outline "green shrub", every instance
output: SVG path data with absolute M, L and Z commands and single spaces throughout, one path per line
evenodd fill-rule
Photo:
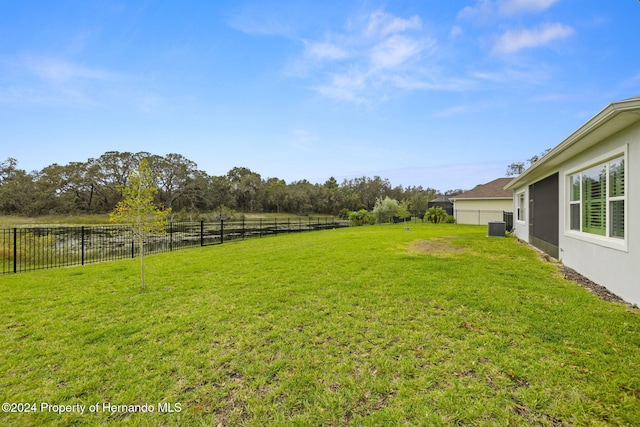
M 438 223 L 443 222 L 446 216 L 447 216 L 446 212 L 441 208 L 443 207 L 435 207 L 435 206 L 428 209 L 424 217 L 424 220 L 430 222 L 434 223 Z
M 398 200 L 392 199 L 387 196 L 383 200 L 380 196 L 376 200 L 375 206 L 373 210 L 373 214 L 376 220 L 379 224 L 391 222 L 396 215 L 399 209 L 399 205 Z
M 344 208 L 339 211 L 338 216 L 341 219 L 349 219 L 349 216 L 351 212 L 348 208 Z
M 449 224 L 455 224 L 456 222 L 455 218 L 453 215 L 449 215 L 447 214 L 443 222 Z
M 411 205 L 410 201 L 405 199 L 400 202 L 398 209 L 396 213 L 396 216 L 405 220 L 409 220 L 411 219 L 411 215 L 410 210 Z
M 350 213 L 349 217 L 350 225 L 354 226 L 371 225 L 375 224 L 376 220 L 375 216 L 370 212 L 365 209 L 361 209 L 361 210 Z

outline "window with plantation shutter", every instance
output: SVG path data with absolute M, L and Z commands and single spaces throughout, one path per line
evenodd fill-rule
M 582 206 L 583 222 L 582 231 L 593 234 L 606 235 L 606 170 L 602 165 L 582 172 Z
M 609 163 L 609 195 L 610 225 L 610 233 L 611 237 L 624 238 L 624 213 L 625 203 L 624 199 L 625 193 L 625 165 L 624 158 L 620 158 L 614 160 Z
M 568 217 L 570 230 L 617 239 L 625 239 L 625 162 L 624 155 L 588 168 L 568 177 L 569 209 Z

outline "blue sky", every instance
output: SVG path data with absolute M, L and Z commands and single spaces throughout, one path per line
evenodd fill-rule
M 246 166 L 265 177 L 323 182 L 332 175 L 338 179 L 379 175 L 395 185 L 420 185 L 441 190 L 472 187 L 504 175 L 507 165 L 553 147 L 610 102 L 640 95 L 640 3 L 636 0 L 527 0 L 285 1 L 22 1 L 0 0 L 0 161 L 13 156 L 28 172 L 52 164 L 86 160 L 111 150 L 185 155 L 210 175 L 222 175 L 235 166 Z

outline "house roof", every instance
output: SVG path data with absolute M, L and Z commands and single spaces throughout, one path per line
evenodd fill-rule
M 488 183 L 477 186 L 471 190 L 462 193 L 455 196 L 450 197 L 450 200 L 465 199 L 509 199 L 513 198 L 513 193 L 509 190 L 505 190 L 504 188 L 513 178 L 498 178 Z
M 446 195 L 442 195 L 437 198 L 433 200 L 430 201 L 433 203 L 446 203 L 450 202 L 449 197 L 445 196 Z
M 640 121 L 640 97 L 634 97 L 610 104 L 588 121 L 520 175 L 506 184 L 505 189 L 511 191 L 523 185 L 536 181 L 545 177 L 562 163 L 580 153 L 629 126 Z

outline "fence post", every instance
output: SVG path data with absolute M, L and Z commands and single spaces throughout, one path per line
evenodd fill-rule
M 242 221 L 242 238 L 244 241 L 245 237 L 245 219 L 243 216 Z
M 274 235 L 277 235 L 277 218 L 274 218 Z
M 204 220 L 201 220 L 200 223 L 200 246 L 204 246 Z
M 14 228 L 13 239 L 13 272 L 17 274 L 17 228 Z
M 220 240 L 221 244 L 224 243 L 224 221 L 222 218 L 220 221 Z
M 262 237 L 263 231 L 262 218 L 260 218 L 259 223 L 259 235 L 261 239 Z
M 169 235 L 170 241 L 169 243 L 170 251 L 173 251 L 173 229 L 172 222 L 169 222 Z
M 85 245 L 84 241 L 85 233 L 85 228 L 83 225 L 81 228 L 81 265 L 84 265 L 85 261 Z

